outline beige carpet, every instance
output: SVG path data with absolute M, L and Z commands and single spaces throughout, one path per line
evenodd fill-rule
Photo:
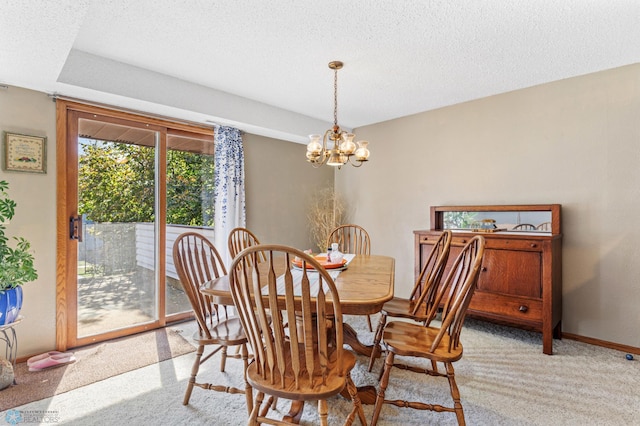
M 28 371 L 26 362 L 18 364 L 16 370 L 16 378 L 17 384 L 0 391 L 0 411 L 49 397 L 123 373 L 194 351 L 196 349 L 173 329 L 161 329 L 73 350 L 77 362 L 63 366 L 35 372 Z
M 471 426 L 603 426 L 640 425 L 638 414 L 640 403 L 640 360 L 626 361 L 624 352 L 598 347 L 566 339 L 554 341 L 554 356 L 543 355 L 540 334 L 468 319 L 462 332 L 465 354 L 455 367 L 467 423 Z M 182 403 L 195 353 L 190 353 L 119 375 L 45 399 L 17 407 L 15 411 L 0 412 L 0 425 L 7 415 L 20 416 L 25 422 L 38 423 L 44 413 L 56 419 L 56 424 L 72 426 L 110 426 L 116 424 L 139 425 L 246 426 L 247 416 L 244 396 L 194 389 L 189 406 Z M 432 402 L 450 402 L 448 386 L 444 380 L 399 370 L 394 372 L 387 394 L 389 398 L 419 397 Z M 385 406 L 378 426 L 458 425 L 452 413 L 440 413 Z M 242 387 L 242 362 L 228 360 L 225 374 L 219 371 L 219 353 L 201 367 L 200 375 L 202 380 Z M 329 403 L 329 425 L 341 425 L 351 408 L 351 403 L 342 397 L 333 397 Z M 352 376 L 357 385 L 377 385 L 378 360 L 374 373 L 366 372 L 368 359 L 359 355 Z M 347 321 L 361 334 L 364 342 L 370 342 L 374 335 L 368 331 L 365 317 L 348 317 Z M 305 408 L 301 425 L 319 425 L 316 406 L 310 402 Z M 288 403 L 282 399 L 273 415 L 283 415 L 288 410 Z M 180 325 L 183 336 L 190 337 L 194 331 L 189 322 Z M 363 407 L 369 423 L 373 414 L 373 406 Z

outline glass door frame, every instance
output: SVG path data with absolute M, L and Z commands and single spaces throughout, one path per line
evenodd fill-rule
M 179 132 L 190 133 L 213 142 L 213 129 L 188 123 L 180 123 L 105 107 L 79 103 L 72 100 L 56 99 L 57 119 L 57 142 L 56 147 L 57 169 L 57 219 L 56 330 L 56 349 L 62 350 L 163 327 L 169 322 L 179 321 L 193 317 L 191 312 L 166 315 L 166 210 L 166 168 L 167 136 L 169 132 Z M 70 238 L 70 218 L 78 215 L 78 138 L 78 121 L 80 117 L 92 119 L 98 118 L 114 123 L 143 128 L 159 132 L 159 142 L 156 147 L 157 151 L 156 204 L 157 208 L 155 226 L 157 235 L 156 248 L 156 264 L 158 316 L 158 320 L 93 336 L 77 338 L 77 241 Z

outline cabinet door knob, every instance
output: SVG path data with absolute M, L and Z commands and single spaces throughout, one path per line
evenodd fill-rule
M 482 267 L 481 270 L 481 272 L 486 272 L 487 270 L 487 268 L 486 267 Z
M 531 247 L 533 248 L 537 247 L 537 244 L 535 243 L 531 243 Z
M 528 311 L 528 307 L 524 305 L 522 305 L 519 307 L 519 311 L 525 313 Z

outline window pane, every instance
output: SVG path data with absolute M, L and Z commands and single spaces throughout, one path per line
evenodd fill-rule
M 167 315 L 191 310 L 189 303 L 178 279 L 172 257 L 172 246 L 177 236 L 184 232 L 191 231 L 199 232 L 213 242 L 213 205 L 214 170 L 213 141 L 201 138 L 197 135 L 191 136 L 169 134 L 167 140 L 168 144 L 167 157 L 167 192 L 166 196 L 167 204 L 166 220 L 167 224 Z
M 78 245 L 78 291 L 77 334 L 78 338 L 99 334 L 157 320 L 158 314 L 155 250 L 156 241 L 155 224 L 155 163 L 157 132 L 150 130 L 85 119 L 80 119 L 78 145 L 78 211 L 83 219 L 83 240 Z

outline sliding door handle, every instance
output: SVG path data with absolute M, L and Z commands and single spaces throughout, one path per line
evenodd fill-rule
M 74 240 L 78 240 L 78 242 L 82 242 L 82 215 L 72 216 L 69 223 L 69 235 L 70 239 Z

